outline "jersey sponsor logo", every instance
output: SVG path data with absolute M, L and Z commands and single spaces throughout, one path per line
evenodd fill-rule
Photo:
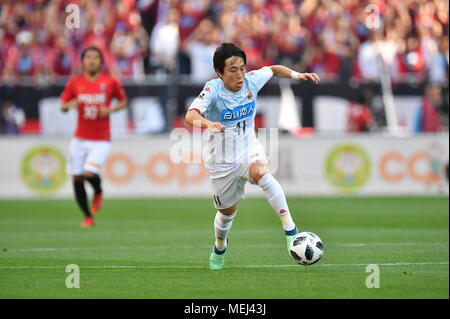
M 250 117 L 254 114 L 255 106 L 255 101 L 250 102 L 250 103 L 240 106 L 237 107 L 232 110 L 222 110 L 221 115 L 221 121 L 224 122 L 229 122 L 239 120 Z
M 79 94 L 78 96 L 78 100 L 83 103 L 88 104 L 105 104 L 106 100 L 106 95 L 105 93 L 97 94 L 89 94 L 85 93 L 87 94 Z

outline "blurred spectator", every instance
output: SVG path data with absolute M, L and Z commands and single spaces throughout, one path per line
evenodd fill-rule
M 330 56 L 325 52 L 324 48 L 319 46 L 319 47 L 312 48 L 308 51 L 308 55 L 309 59 L 305 61 L 305 68 L 310 72 L 316 73 L 323 79 L 328 79 L 335 76 L 337 60 L 335 55 Z
M 22 77 L 42 75 L 45 71 L 45 51 L 36 44 L 33 43 L 33 34 L 29 31 L 21 31 L 16 37 L 16 45 L 9 49 L 7 62 L 6 60 L 5 75 L 8 78 L 17 79 Z
M 189 38 L 188 37 L 184 48 L 190 57 L 191 69 L 191 76 L 193 81 L 200 82 L 204 82 L 217 76 L 216 75 L 212 67 L 213 63 L 213 55 L 218 45 L 220 45 L 220 31 L 213 23 L 210 19 L 204 19 L 194 31 Z
M 25 112 L 21 108 L 17 106 L 10 100 L 5 100 L 3 103 L 1 108 L 0 125 L 2 133 L 11 134 L 21 134 L 21 128 L 25 121 Z
M 5 31 L 4 29 L 0 27 L 0 78 L 4 72 L 6 66 L 7 58 L 8 60 L 9 49 L 11 46 L 11 42 L 5 35 Z
M 175 9 L 171 9 L 168 15 L 167 21 L 159 22 L 156 24 L 153 30 L 150 41 L 150 65 L 153 70 L 157 71 L 170 72 L 176 69 L 177 63 L 177 55 L 179 48 L 180 41 L 178 20 L 180 16 L 179 11 Z
M 368 37 L 368 39 L 361 44 L 359 48 L 358 55 L 358 67 L 360 71 L 363 80 L 378 81 L 380 76 L 380 69 L 379 62 L 380 56 L 376 44 L 376 32 L 371 32 Z
M 383 63 L 383 68 L 389 72 L 391 76 L 393 81 L 397 81 L 401 78 L 400 67 L 399 67 L 401 56 L 400 52 L 404 51 L 404 43 L 403 39 L 400 39 L 398 31 L 394 28 L 389 28 L 386 31 L 386 35 L 384 39 L 378 41 L 377 45 L 377 49 L 380 55 L 381 61 L 379 61 Z
M 356 36 L 351 31 L 348 21 L 344 19 L 344 16 L 339 18 L 335 18 L 331 24 L 329 24 L 321 38 L 326 54 L 332 62 L 329 67 L 326 75 L 336 78 L 339 76 L 344 79 L 349 79 L 352 71 L 353 57 L 357 52 L 359 42 Z
M 68 41 L 64 35 L 60 35 L 56 40 L 55 47 L 49 51 L 48 62 L 50 71 L 53 77 L 64 76 L 69 76 L 75 73 L 78 65 L 79 65 L 79 58 L 77 53 L 73 47 L 69 45 Z
M 288 67 L 293 67 L 297 62 L 301 60 L 302 54 L 305 49 L 309 35 L 309 32 L 303 27 L 299 15 L 292 14 L 287 17 L 281 19 L 282 23 L 278 34 L 284 36 L 276 36 L 275 41 L 278 51 L 277 63 L 282 64 Z
M 194 1 L 182 1 L 179 9 L 181 13 L 179 21 L 179 27 L 180 41 L 183 43 L 199 25 L 201 20 L 204 16 L 208 7 L 210 1 L 200 0 Z
M 127 76 L 142 77 L 144 72 L 143 67 L 142 55 L 145 50 L 143 46 L 147 46 L 147 41 L 144 37 L 139 43 L 139 36 L 132 31 L 125 23 L 121 22 L 116 25 L 116 30 L 112 39 L 111 46 L 111 52 L 114 58 L 113 70 L 118 73 L 119 77 Z
M 404 52 L 400 56 L 400 75 L 401 79 L 405 79 L 408 77 L 414 76 L 420 80 L 423 80 L 425 75 L 425 66 L 423 53 L 420 48 L 418 39 L 412 36 L 406 40 L 406 47 Z
M 422 39 L 421 51 L 422 49 L 426 70 L 428 73 L 428 79 L 430 82 L 444 84 L 448 79 L 448 58 L 444 55 L 448 54 L 448 38 L 444 37 L 439 39 L 431 35 L 430 31 L 427 28 L 422 31 L 423 36 Z M 445 47 L 447 42 L 447 48 Z
M 436 84 L 431 84 L 426 86 L 425 91 L 425 95 L 420 106 L 417 108 L 415 120 L 414 131 L 417 132 L 437 132 L 443 130 L 443 125 L 442 121 L 441 116 L 448 116 L 448 104 L 447 107 L 447 114 L 445 114 L 445 105 L 443 100 L 442 95 L 441 87 Z
M 374 127 L 374 120 L 373 115 L 368 105 L 367 100 L 369 97 L 366 91 L 364 96 L 363 94 L 355 101 L 351 102 L 348 108 L 347 121 L 347 132 L 366 132 L 371 131 Z

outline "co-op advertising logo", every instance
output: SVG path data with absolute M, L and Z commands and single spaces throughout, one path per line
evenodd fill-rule
M 358 190 L 365 185 L 369 178 L 371 173 L 371 163 L 368 155 L 362 148 L 354 144 L 344 144 L 338 146 L 331 150 L 331 151 L 326 158 L 325 165 L 325 174 L 328 180 L 337 188 L 342 191 L 351 192 Z
M 171 159 L 169 154 L 165 153 L 156 153 L 147 158 L 135 158 L 125 153 L 115 153 L 110 155 L 104 167 L 105 177 L 115 184 L 121 185 L 129 183 L 138 175 L 145 175 L 151 182 L 162 185 L 176 182 L 178 186 L 183 187 L 193 184 L 200 183 L 207 179 L 208 173 L 202 164 L 200 156 L 191 155 L 198 159 L 198 163 L 191 163 L 193 164 L 183 163 L 175 164 Z
M 378 170 L 382 179 L 391 184 L 411 181 L 417 183 L 432 185 L 438 184 L 443 182 L 444 176 L 446 152 L 444 147 L 439 142 L 433 142 L 423 147 L 410 152 L 395 150 L 390 150 L 384 153 L 381 157 L 378 164 Z
M 51 194 L 55 192 L 64 185 L 66 179 L 65 164 L 65 158 L 62 152 L 51 146 L 42 145 L 35 147 L 30 150 L 23 156 L 21 164 L 21 177 L 24 183 L 33 191 L 39 194 Z
M 383 183 L 378 185 L 390 186 L 397 185 L 400 187 L 412 182 L 417 186 L 436 187 L 444 183 L 445 168 L 447 163 L 444 159 L 448 157 L 448 152 L 442 144 L 437 142 L 432 142 L 427 145 L 417 146 L 413 148 L 409 147 L 394 150 L 390 149 L 372 149 L 372 157 L 370 157 L 363 148 L 354 144 L 344 144 L 334 147 L 328 154 L 325 159 L 325 177 L 338 189 L 345 192 L 353 192 L 359 190 L 366 185 L 372 174 L 372 169 L 371 160 L 374 164 L 375 183 Z

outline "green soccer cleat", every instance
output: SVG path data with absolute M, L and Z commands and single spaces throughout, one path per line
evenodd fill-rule
M 294 229 L 290 231 L 285 231 L 286 238 L 287 244 L 287 248 L 289 255 L 290 253 L 290 245 L 292 241 L 293 241 L 295 237 L 298 233 L 298 230 L 296 226 L 295 229 Z
M 219 270 L 223 268 L 224 264 L 224 259 L 226 250 L 222 252 L 217 251 L 217 250 L 214 246 L 214 248 L 210 255 L 209 261 L 210 269 L 213 270 Z

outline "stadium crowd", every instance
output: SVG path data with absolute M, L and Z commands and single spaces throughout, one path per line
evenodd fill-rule
M 214 76 L 211 65 L 214 48 L 223 41 L 233 42 L 247 50 L 249 70 L 270 64 L 283 64 L 301 71 L 317 72 L 323 80 L 353 79 L 378 82 L 380 71 L 377 52 L 381 52 L 394 81 L 427 80 L 443 84 L 448 82 L 449 47 L 448 40 L 448 0 L 374 0 L 370 1 L 348 0 L 337 1 L 329 0 L 192 0 L 116 0 L 108 1 L 76 0 L 31 0 L 19 1 L 5 0 L 0 3 L 0 74 L 7 83 L 22 76 L 40 76 L 50 82 L 60 76 L 67 76 L 80 70 L 79 54 L 84 47 L 94 44 L 103 50 L 108 69 L 119 78 L 141 79 L 148 74 L 172 72 L 191 75 L 193 81 L 204 81 Z M 77 4 L 80 9 L 80 27 L 69 29 L 66 24 L 69 14 L 66 10 L 68 4 Z M 378 12 L 382 18 L 374 29 L 370 29 L 370 21 Z M 375 11 L 367 10 L 370 3 Z
M 200 84 L 216 75 L 211 67 L 214 49 L 222 42 L 232 42 L 243 48 L 247 55 L 247 69 L 257 69 L 269 64 L 281 64 L 302 72 L 318 73 L 323 82 L 379 82 L 381 73 L 389 71 L 393 82 L 424 82 L 436 88 L 424 91 L 424 99 L 417 116 L 415 131 L 436 131 L 443 125 L 448 128 L 448 105 L 437 92 L 448 85 L 449 47 L 448 0 L 263 0 L 113 0 L 109 1 L 91 0 L 25 0 L 21 1 L 3 0 L 0 4 L 0 86 L 11 86 L 25 78 L 39 85 L 50 85 L 56 82 L 63 83 L 69 76 L 81 72 L 80 54 L 83 49 L 92 45 L 99 47 L 104 55 L 106 69 L 122 81 L 138 82 L 148 76 L 168 73 L 188 75 L 189 81 Z M 375 115 L 371 94 L 364 94 L 352 102 L 348 113 L 349 131 L 370 131 L 375 119 L 384 117 Z M 0 131 L 17 132 L 24 118 L 19 107 L 9 100 L 0 101 Z M 79 27 L 70 28 L 71 23 L 75 27 L 74 12 L 67 8 L 72 4 L 79 8 Z

